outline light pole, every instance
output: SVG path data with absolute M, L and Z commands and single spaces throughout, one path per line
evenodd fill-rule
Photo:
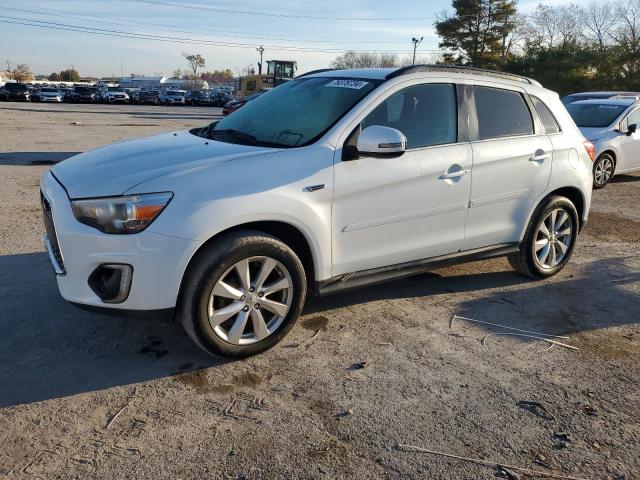
M 260 48 L 256 48 L 256 51 L 259 52 L 260 56 L 260 61 L 258 65 L 259 67 L 259 75 L 261 75 L 263 59 L 263 54 L 265 50 L 263 46 L 258 47 Z
M 418 38 L 414 37 L 411 40 L 413 44 L 413 52 L 412 65 L 415 65 L 416 50 L 419 44 L 423 41 L 423 37 Z

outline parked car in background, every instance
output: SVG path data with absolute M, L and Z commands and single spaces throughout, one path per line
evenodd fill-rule
M 106 103 L 129 103 L 130 100 L 128 95 L 123 88 L 117 87 L 107 87 L 107 89 L 103 91 L 102 101 Z
M 143 104 L 160 105 L 160 92 L 156 90 L 151 90 L 147 91 L 140 91 L 138 98 L 138 104 Z
M 594 144 L 596 159 L 593 166 L 593 188 L 602 188 L 617 174 L 640 170 L 640 132 L 637 128 L 640 124 L 640 101 L 633 98 L 618 98 L 601 100 L 584 100 L 571 103 L 565 106 L 584 136 Z
M 162 92 L 160 96 L 161 103 L 164 105 L 185 105 L 186 101 L 186 90 L 167 90 Z
M 225 104 L 223 108 L 222 115 L 228 115 L 234 112 L 243 106 L 247 103 L 259 97 L 263 92 L 252 94 L 240 99 L 235 99 Z
M 43 87 L 38 90 L 37 95 L 34 95 L 34 100 L 41 102 L 47 102 L 62 103 L 66 95 L 60 90 L 56 88 L 52 87 Z
M 516 271 L 539 280 L 559 273 L 570 259 L 580 230 L 588 218 L 591 199 L 593 145 L 585 140 L 555 93 L 526 78 L 497 72 L 482 72 L 448 66 L 414 66 L 398 68 L 323 71 L 300 76 L 250 101 L 232 115 L 201 128 L 117 143 L 58 162 L 41 179 L 41 195 L 46 233 L 45 242 L 63 298 L 91 309 L 114 309 L 118 312 L 160 310 L 173 312 L 196 344 L 210 353 L 240 358 L 263 351 L 280 342 L 300 316 L 308 291 L 325 294 L 419 273 L 441 265 L 505 256 Z
M 217 91 L 219 92 L 212 93 L 210 97 L 210 105 L 217 107 L 224 107 L 228 103 L 234 100 L 234 97 L 226 91 Z
M 74 86 L 73 90 L 70 95 L 66 96 L 66 101 L 73 103 L 96 103 L 99 99 L 98 89 L 97 88 L 82 86 Z
M 208 90 L 200 90 L 198 91 L 191 91 L 187 92 L 185 99 L 186 103 L 190 104 L 192 106 L 210 106 L 210 94 Z
M 22 83 L 7 82 L 2 89 L 0 93 L 0 99 L 7 101 L 31 101 L 31 94 L 26 84 Z
M 584 92 L 567 95 L 562 98 L 562 103 L 566 105 L 573 102 L 582 100 L 599 99 L 601 100 L 608 99 L 624 97 L 631 97 L 635 98 L 640 99 L 640 92 L 609 91 L 597 91 L 595 92 Z

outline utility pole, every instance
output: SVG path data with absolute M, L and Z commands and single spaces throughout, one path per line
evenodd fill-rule
M 416 50 L 419 44 L 423 41 L 423 37 L 418 38 L 414 37 L 411 40 L 413 44 L 413 52 L 412 65 L 415 65 Z
M 263 54 L 265 50 L 263 46 L 261 46 L 255 50 L 260 53 L 260 61 L 258 65 L 259 67 L 259 74 L 260 76 L 262 72 Z
M 8 60 L 6 60 L 7 68 L 7 72 L 10 72 L 11 70 L 10 65 L 11 67 L 10 61 Z

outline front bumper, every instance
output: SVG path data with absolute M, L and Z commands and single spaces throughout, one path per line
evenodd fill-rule
M 40 97 L 40 101 L 43 102 L 62 103 L 63 99 L 62 97 Z
M 105 234 L 76 220 L 71 209 L 70 201 L 64 189 L 48 171 L 42 178 L 41 187 L 42 195 L 49 204 L 52 222 L 57 242 L 48 237 L 44 240 L 50 256 L 61 295 L 70 302 L 96 307 L 104 307 L 126 310 L 157 310 L 175 307 L 182 276 L 188 262 L 199 246 L 199 242 L 145 231 L 137 234 L 127 235 Z M 122 303 L 109 303 L 102 301 L 89 284 L 90 277 L 99 267 L 114 264 L 130 265 L 133 272 L 128 295 Z

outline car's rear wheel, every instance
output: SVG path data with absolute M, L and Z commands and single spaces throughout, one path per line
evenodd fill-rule
M 594 162 L 593 171 L 593 187 L 596 189 L 604 188 L 613 177 L 615 170 L 615 160 L 610 154 L 604 153 L 598 157 L 598 159 Z
M 192 262 L 184 282 L 178 314 L 182 325 L 193 340 L 208 353 L 229 357 L 246 357 L 269 349 L 281 340 L 294 325 L 302 309 L 306 295 L 306 279 L 303 266 L 296 254 L 285 244 L 276 238 L 258 231 L 237 231 L 223 236 L 200 252 Z
M 565 266 L 573 252 L 579 227 L 579 218 L 575 207 L 569 199 L 559 196 L 553 196 L 539 206 L 533 214 L 521 245 L 519 251 L 508 256 L 508 260 L 513 268 L 521 274 L 536 278 L 545 278 L 555 275 Z

